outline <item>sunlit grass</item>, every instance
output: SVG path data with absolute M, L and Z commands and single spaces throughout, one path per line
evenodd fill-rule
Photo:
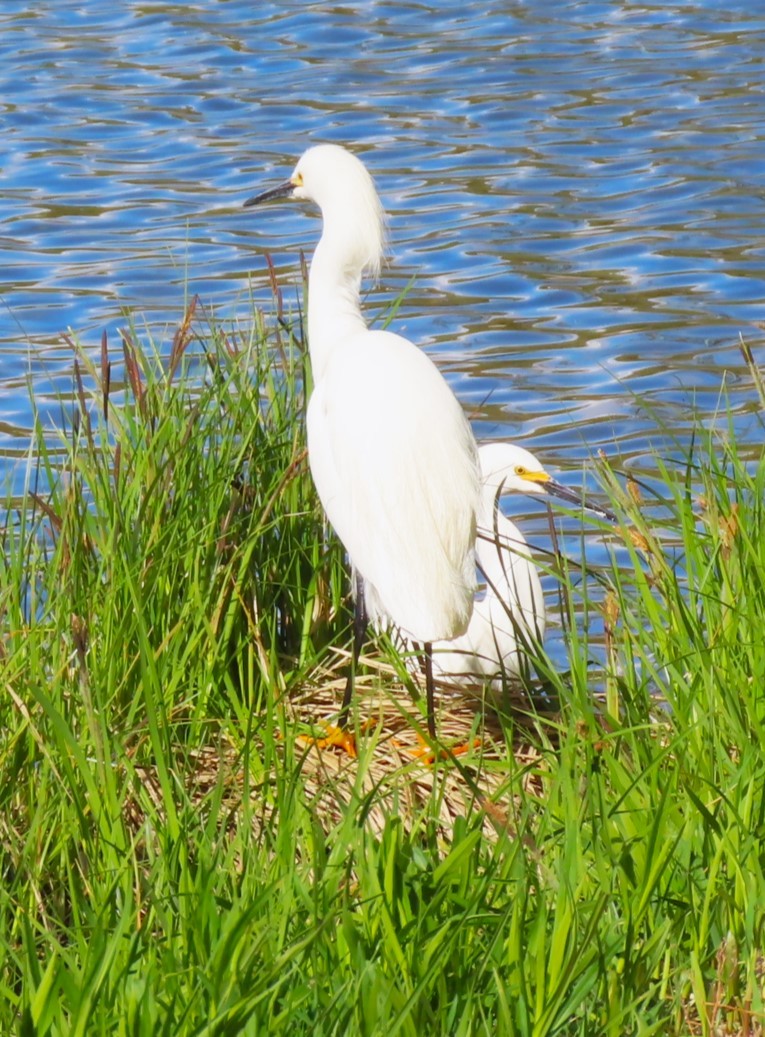
M 23 499 L 9 502 L 0 561 L 0 854 L 0 1032 L 32 1034 L 625 1034 L 762 1033 L 765 895 L 765 597 L 764 462 L 744 465 L 727 422 L 700 431 L 681 472 L 655 467 L 649 493 L 603 466 L 601 482 L 622 523 L 609 534 L 613 563 L 584 575 L 563 563 L 570 668 L 562 675 L 542 659 L 539 666 L 561 711 L 542 716 L 524 698 L 502 715 L 455 698 L 444 702 L 438 731 L 449 746 L 478 734 L 482 743 L 466 756 L 426 763 L 416 752 L 423 716 L 391 648 L 369 657 L 356 708 L 360 753 L 356 762 L 318 751 L 300 736 L 334 710 L 342 692 L 342 654 L 350 640 L 341 551 L 327 533 L 306 466 L 304 446 L 305 359 L 298 321 L 254 319 L 247 331 L 220 329 L 192 306 L 167 357 L 134 330 L 94 354 L 78 347 L 71 422 L 54 454 L 40 428 L 37 479 Z M 606 632 L 591 644 L 587 616 Z

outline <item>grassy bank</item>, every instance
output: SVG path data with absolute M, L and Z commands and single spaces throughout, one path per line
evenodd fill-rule
M 92 354 L 78 349 L 78 382 L 59 449 L 39 434 L 36 475 L 24 500 L 11 502 L 0 551 L 0 854 L 0 1032 L 31 1034 L 668 1034 L 763 1033 L 765 862 L 765 540 L 763 524 L 765 465 L 744 466 L 731 435 L 702 430 L 680 469 L 658 470 L 659 500 L 603 467 L 603 490 L 624 520 L 612 537 L 613 564 L 590 575 L 565 570 L 570 672 L 541 665 L 562 707 L 553 715 L 482 715 L 467 704 L 449 703 L 439 729 L 450 739 L 480 732 L 483 744 L 466 757 L 427 765 L 410 752 L 421 716 L 386 647 L 368 660 L 356 721 L 372 720 L 357 762 L 318 752 L 299 737 L 340 698 L 342 657 L 350 639 L 341 552 L 325 529 L 303 456 L 305 362 L 298 323 L 256 320 L 247 332 L 214 329 L 198 306 L 189 310 L 164 361 L 134 332 Z M 583 615 L 596 615 L 606 635 L 591 646 Z

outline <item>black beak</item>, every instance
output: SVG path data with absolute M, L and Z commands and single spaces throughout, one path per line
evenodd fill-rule
M 552 479 L 550 479 L 541 484 L 549 495 L 557 498 L 567 503 L 591 512 L 606 520 L 613 522 L 617 521 L 617 516 L 607 509 L 596 504 L 589 503 L 580 492 L 567 487 Z
M 248 199 L 243 203 L 243 207 L 247 207 L 254 206 L 272 199 L 290 197 L 294 190 L 294 185 L 290 179 L 276 186 Z

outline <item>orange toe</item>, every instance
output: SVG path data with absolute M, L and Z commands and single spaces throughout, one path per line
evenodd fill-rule
M 304 744 L 314 745 L 319 749 L 338 748 L 347 753 L 351 758 L 356 759 L 358 755 L 355 737 L 348 729 L 328 724 L 325 729 L 325 735 L 319 738 L 305 735 L 299 736 L 298 741 Z
M 481 738 L 476 738 L 470 742 L 462 743 L 456 746 L 442 748 L 436 753 L 418 732 L 417 738 L 420 745 L 416 748 L 409 746 L 403 746 L 398 741 L 396 744 L 415 758 L 428 765 L 433 764 L 436 759 L 447 760 L 455 756 L 465 755 L 470 751 L 479 747 L 482 743 Z

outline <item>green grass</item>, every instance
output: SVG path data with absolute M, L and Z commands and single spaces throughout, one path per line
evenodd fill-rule
M 390 740 L 390 713 L 400 736 L 412 707 L 410 691 L 384 667 L 365 679 L 357 720 L 378 716 L 354 763 L 314 751 L 297 737 L 309 721 L 330 708 L 340 679 L 336 649 L 350 644 L 341 551 L 326 530 L 303 455 L 305 354 L 286 321 L 255 319 L 246 331 L 217 329 L 196 306 L 185 317 L 168 359 L 133 330 L 94 358 L 78 346 L 72 422 L 54 447 L 40 428 L 35 442 L 36 490 L 9 504 L 0 559 L 0 1032 L 41 1035 L 98 1034 L 761 1034 L 765 1023 L 765 737 L 765 462 L 745 465 L 728 424 L 700 432 L 680 471 L 656 465 L 649 496 L 603 467 L 603 489 L 624 520 L 612 536 L 612 563 L 583 576 L 563 563 L 570 669 L 565 675 L 540 661 L 562 704 L 555 717 L 493 718 L 480 751 L 427 766 Z M 589 635 L 587 617 L 596 617 L 606 637 Z

